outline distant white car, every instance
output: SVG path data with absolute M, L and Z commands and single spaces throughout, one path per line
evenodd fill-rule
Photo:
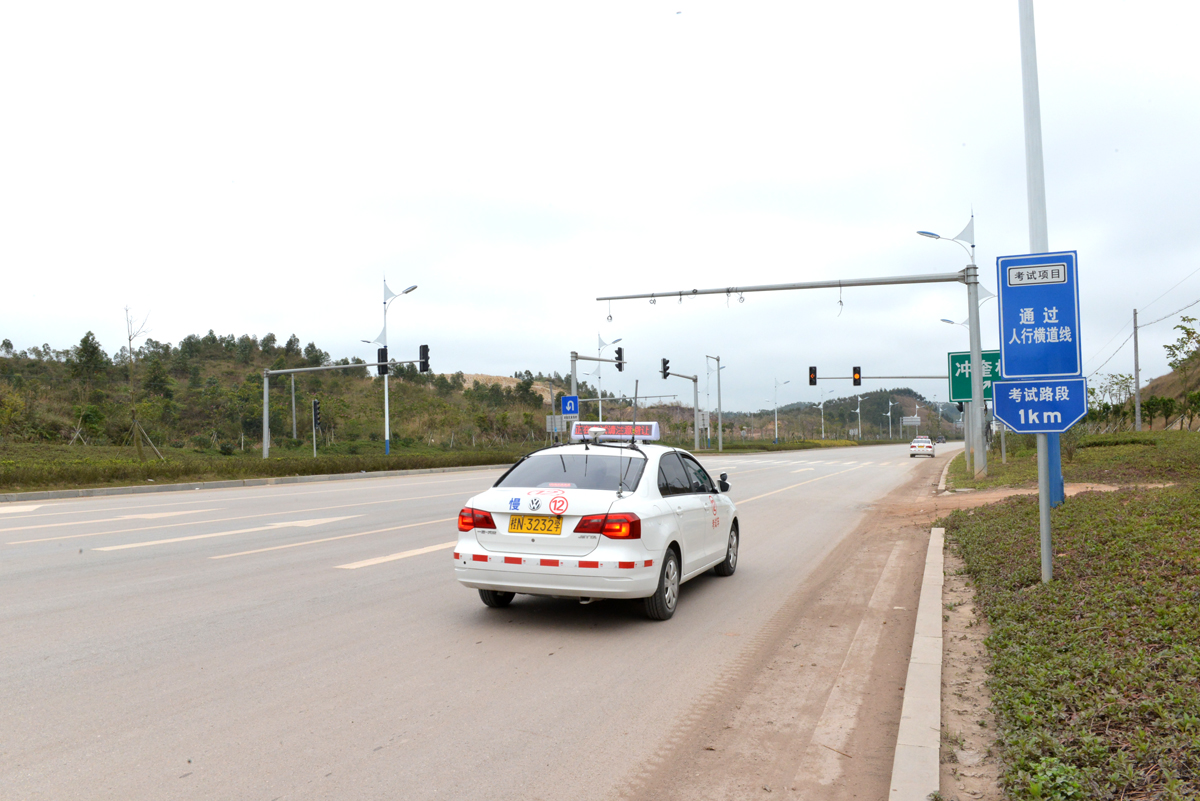
M 693 455 L 683 450 L 633 440 L 629 434 L 616 438 L 632 424 L 588 423 L 585 435 L 595 441 L 540 449 L 524 457 L 486 491 L 471 498 L 458 517 L 459 539 L 453 554 L 456 579 L 465 586 L 477 589 L 485 606 L 506 607 L 517 594 L 563 597 L 586 603 L 603 598 L 644 599 L 646 615 L 664 621 L 674 614 L 681 584 L 713 568 L 720 577 L 735 573 L 740 542 L 737 512 L 723 474 L 715 483 Z M 657 424 L 638 424 L 639 431 L 657 433 Z M 616 432 L 601 443 L 597 427 Z
M 910 444 L 910 458 L 914 458 L 919 455 L 923 456 L 926 455 L 932 458 L 935 456 L 935 446 L 929 437 L 922 436 L 914 439 Z

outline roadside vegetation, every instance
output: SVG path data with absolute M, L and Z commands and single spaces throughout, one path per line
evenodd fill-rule
M 549 443 L 545 418 L 570 389 L 569 374 L 519 371 L 512 376 L 419 373 L 414 365 L 392 365 L 389 398 L 392 417 L 390 455 L 383 455 L 383 382 L 357 358 L 334 359 L 312 341 L 302 346 L 299 336 L 191 334 L 175 345 L 144 337 L 128 317 L 128 338 L 112 356 L 89 331 L 71 348 L 55 349 L 48 344 L 17 350 L 9 339 L 0 340 L 0 492 L 151 482 L 314 474 L 512 462 L 514 457 Z M 775 443 L 774 413 L 724 413 L 724 440 L 726 450 L 790 450 L 851 444 L 852 427 L 857 427 L 858 397 L 828 400 L 823 409 L 826 439 L 821 438 L 822 409 L 811 403 L 792 404 L 779 409 L 779 443 Z M 920 406 L 926 428 L 953 430 L 949 420 L 932 413 L 923 397 L 906 388 L 863 394 L 861 408 L 866 437 L 887 437 L 886 410 L 892 408 L 897 439 L 904 435 L 899 418 Z M 693 441 L 693 408 L 678 401 L 637 409 L 637 419 L 659 421 L 664 443 L 690 448 Z M 333 365 L 347 369 L 295 375 L 295 412 L 292 403 L 292 376 L 273 376 L 269 386 L 270 460 L 262 460 L 263 371 Z M 635 413 L 630 400 L 603 392 L 605 419 L 631 420 Z M 317 458 L 313 458 L 312 404 L 319 399 L 321 426 L 316 432 Z M 598 388 L 580 380 L 577 390 L 582 398 L 597 398 Z M 583 420 L 597 418 L 597 403 L 583 403 Z
M 1067 482 L 1088 481 L 1120 486 L 1117 492 L 1081 492 L 1052 512 L 1055 559 L 1053 582 L 1041 583 L 1037 495 L 1016 496 L 985 507 L 955 512 L 942 520 L 950 543 L 962 556 L 992 631 L 987 643 L 992 662 L 991 688 L 1008 793 L 1018 799 L 1200 798 L 1200 435 L 1183 431 L 1080 436 L 1069 459 L 1064 443 L 1064 476 Z M 1036 479 L 1036 460 L 1030 443 L 1018 440 L 1007 466 L 989 461 L 989 479 L 974 486 L 1032 485 Z M 954 480 L 959 487 L 968 484 L 960 468 Z

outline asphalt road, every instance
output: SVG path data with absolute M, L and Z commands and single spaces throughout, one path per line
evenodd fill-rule
M 263 798 L 604 799 L 626 794 L 705 697 L 720 691 L 722 676 L 875 501 L 929 467 L 900 445 L 703 458 L 712 473 L 728 471 L 741 522 L 742 549 L 735 577 L 702 576 L 684 586 L 675 618 L 658 624 L 644 619 L 639 602 L 578 603 L 520 596 L 508 610 L 489 609 L 452 578 L 456 514 L 466 498 L 493 483 L 499 470 L 322 483 L 0 505 L 0 799 Z

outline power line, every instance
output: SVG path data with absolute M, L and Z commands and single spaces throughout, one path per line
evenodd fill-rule
M 1200 303 L 1200 299 L 1194 301 L 1175 311 L 1148 323 L 1142 323 L 1137 326 L 1140 329 L 1168 319 Z M 1132 332 L 1111 355 L 1098 367 L 1093 372 L 1089 374 L 1089 378 L 1093 376 L 1118 354 L 1133 336 Z M 1113 338 L 1114 340 L 1124 329 L 1124 325 Z
M 1088 376 L 1090 378 L 1097 373 L 1110 361 L 1123 349 L 1124 345 L 1128 343 L 1133 336 L 1132 332 L 1122 343 L 1112 355 L 1107 359 Z
M 1139 324 L 1139 328 L 1148 326 L 1167 319 L 1174 316 L 1187 309 L 1200 303 L 1200 299 L 1199 299 L 1169 314 L 1148 323 Z
M 1154 300 L 1144 306 L 1143 310 L 1153 304 L 1160 300 L 1168 294 L 1174 289 L 1200 271 L 1200 267 L 1193 271 L 1193 272 L 1186 276 L 1159 296 Z

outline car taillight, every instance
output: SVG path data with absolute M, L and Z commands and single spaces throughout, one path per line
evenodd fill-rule
M 575 533 L 590 533 L 599 534 L 603 532 L 604 524 L 606 515 L 601 514 L 599 515 L 588 515 L 581 518 L 578 523 L 575 529 Z
M 496 529 L 496 525 L 490 513 L 468 507 L 464 507 L 459 513 L 458 522 L 458 529 L 463 532 L 478 528 Z
M 641 533 L 640 518 L 631 512 L 605 515 L 588 515 L 581 518 L 575 529 L 575 533 L 596 533 L 612 539 L 641 539 Z

